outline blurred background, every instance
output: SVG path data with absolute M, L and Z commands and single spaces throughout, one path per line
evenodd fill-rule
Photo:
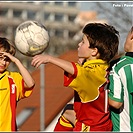
M 86 23 L 95 22 L 107 23 L 114 26 L 120 33 L 119 54 L 124 54 L 123 45 L 127 34 L 133 24 L 133 1 L 123 2 L 116 1 L 110 2 L 105 1 L 101 2 L 92 2 L 86 1 L 82 2 L 76 1 L 60 1 L 56 2 L 52 1 L 48 1 L 42 2 L 35 1 L 19 2 L 8 2 L 4 1 L 0 3 L 0 36 L 8 37 L 14 44 L 15 31 L 17 26 L 21 23 L 28 20 L 35 20 L 43 24 L 47 29 L 49 33 L 50 37 L 50 42 L 48 47 L 44 52 L 70 61 L 77 61 L 77 45 L 82 38 L 82 29 Z M 43 67 L 44 71 L 43 80 L 44 83 L 43 88 L 41 85 L 41 70 L 33 68 L 30 64 L 32 58 L 21 54 L 22 53 L 17 52 L 16 55 L 30 72 L 31 72 L 36 82 L 35 90 L 31 96 L 28 99 L 20 101 L 17 108 L 17 122 L 19 131 L 53 131 L 53 126 L 50 124 L 56 122 L 60 113 L 67 102 L 71 101 L 73 97 L 73 91 L 63 86 L 63 72 L 54 66 L 49 64 Z M 12 63 L 9 68 L 13 71 L 18 70 Z M 44 97 L 40 96 L 42 92 Z M 45 91 L 40 91 L 42 89 Z

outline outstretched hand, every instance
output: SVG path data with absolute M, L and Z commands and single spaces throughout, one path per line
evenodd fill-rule
M 49 60 L 50 56 L 48 55 L 40 55 L 42 54 L 34 56 L 31 62 L 31 65 L 37 68 L 42 64 L 45 64 L 49 62 Z

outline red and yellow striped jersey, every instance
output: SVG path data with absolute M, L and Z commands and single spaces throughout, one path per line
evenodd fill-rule
M 86 61 L 81 67 L 80 65 L 76 63 L 72 63 L 74 68 L 74 74 L 70 76 L 70 75 L 65 74 L 64 81 L 64 85 L 72 88 L 75 90 L 74 101 L 74 109 L 76 113 L 77 122 L 81 124 L 75 124 L 77 125 L 81 125 L 83 124 L 82 123 L 88 126 L 90 126 L 89 130 L 92 131 L 96 130 L 96 128 L 101 127 L 101 130 L 102 131 L 106 130 L 103 128 L 102 127 L 108 126 L 109 122 L 110 124 L 110 120 L 109 118 L 110 114 L 108 108 L 108 100 L 107 102 L 108 97 L 104 87 L 106 84 L 107 80 L 106 75 L 107 77 L 107 72 L 108 64 L 104 61 L 100 59 L 95 59 L 97 60 L 92 60 Z M 78 128 L 79 129 L 74 129 L 75 131 L 80 129 Z
M 19 100 L 26 97 L 30 96 L 31 92 L 32 94 L 32 89 L 27 91 L 24 91 L 24 82 L 22 76 L 17 72 L 13 72 L 5 71 L 0 77 L 0 131 L 16 131 L 16 105 Z

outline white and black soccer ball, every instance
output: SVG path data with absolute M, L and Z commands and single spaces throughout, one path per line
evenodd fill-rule
M 43 53 L 49 44 L 49 38 L 50 40 L 49 34 L 45 26 L 40 23 L 36 21 L 26 21 L 22 23 L 16 28 L 15 41 L 15 45 L 18 50 L 18 51 L 27 56 L 32 56 Z

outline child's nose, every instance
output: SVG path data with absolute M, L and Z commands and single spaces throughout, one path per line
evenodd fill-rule
M 77 46 L 81 46 L 81 42 L 77 44 L 79 45 Z
M 4 66 L 6 63 L 5 59 L 3 58 L 1 61 Z

